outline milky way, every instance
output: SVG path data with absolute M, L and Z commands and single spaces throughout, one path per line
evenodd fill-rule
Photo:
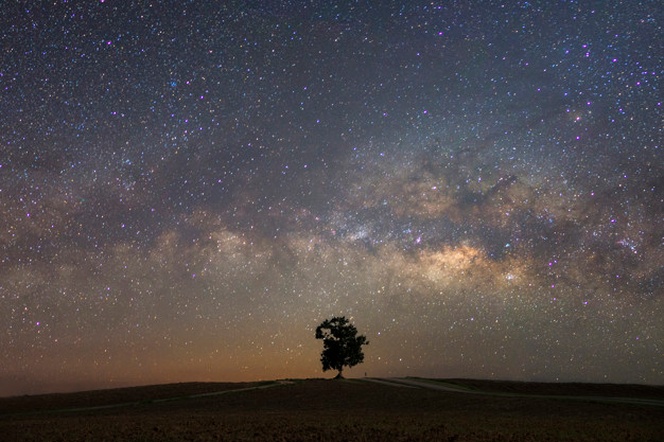
M 413 376 L 664 384 L 664 170 L 661 78 L 664 73 L 661 6 L 658 1 L 384 2 L 377 8 L 355 3 L 203 1 L 101 2 L 19 2 L 2 8 L 0 80 L 0 317 L 5 330 L 0 339 L 0 395 L 198 380 L 230 381 L 322 376 L 314 328 L 327 317 L 345 314 L 369 340 L 364 364 L 348 371 L 349 376 Z

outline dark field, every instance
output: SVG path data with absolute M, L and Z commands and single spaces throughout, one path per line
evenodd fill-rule
M 438 386 L 456 386 L 477 392 L 472 394 L 367 382 L 359 380 L 303 380 L 257 383 L 190 383 L 65 394 L 0 398 L 0 441 L 112 441 L 249 440 L 290 441 L 305 440 L 328 441 L 585 441 L 664 441 L 664 387 L 579 384 L 546 384 L 461 380 L 425 381 Z M 619 401 L 601 398 L 632 398 Z M 641 405 L 633 399 L 645 399 Z

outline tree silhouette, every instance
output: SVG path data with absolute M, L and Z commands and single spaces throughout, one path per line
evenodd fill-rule
M 364 356 L 361 346 L 369 344 L 365 336 L 361 335 L 357 336 L 357 329 L 344 316 L 336 317 L 326 320 L 317 327 L 315 335 L 316 339 L 322 339 L 324 348 L 321 354 L 321 361 L 324 372 L 330 369 L 338 370 L 338 375 L 334 378 L 339 379 L 343 378 L 342 373 L 344 366 L 351 367 L 363 362 Z

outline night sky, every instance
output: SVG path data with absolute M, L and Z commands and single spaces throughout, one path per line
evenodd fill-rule
M 0 396 L 197 380 L 226 381 L 331 376 L 320 369 L 321 342 L 314 339 L 315 326 L 335 314 L 347 316 L 369 340 L 364 364 L 345 372 L 349 376 L 410 376 L 664 384 L 664 125 L 661 84 L 664 73 L 663 10 L 660 1 L 315 1 L 51 1 L 6 2 L 0 20 L 0 313 Z

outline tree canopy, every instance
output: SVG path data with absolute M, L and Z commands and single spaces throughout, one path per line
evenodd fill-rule
M 343 378 L 342 373 L 344 367 L 352 367 L 363 362 L 364 356 L 362 349 L 362 345 L 368 345 L 369 343 L 364 335 L 357 335 L 357 329 L 344 316 L 339 317 L 334 317 L 326 320 L 317 327 L 315 337 L 323 340 L 323 350 L 321 354 L 321 360 L 323 371 L 331 370 L 337 370 L 338 374 L 335 378 Z

